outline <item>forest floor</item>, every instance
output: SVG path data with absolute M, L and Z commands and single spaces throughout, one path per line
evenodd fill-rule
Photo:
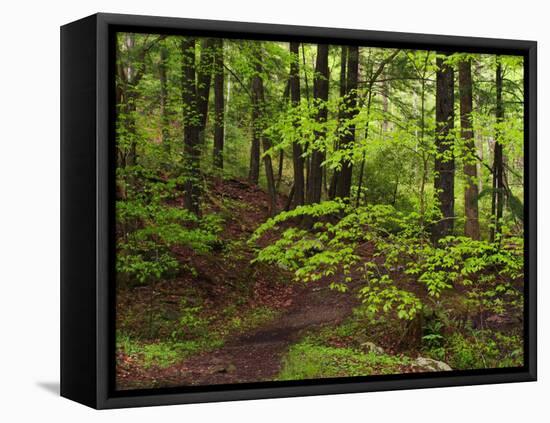
M 117 290 L 117 389 L 128 389 L 223 384 L 396 373 L 441 370 L 432 368 L 433 363 L 418 364 L 416 360 L 425 353 L 420 346 L 403 343 L 403 327 L 386 321 L 371 325 L 359 321 L 355 312 L 360 304 L 357 293 L 359 281 L 350 282 L 346 293 L 330 289 L 328 281 L 322 280 L 305 284 L 293 282 L 291 273 L 283 268 L 250 263 L 255 254 L 246 242 L 258 226 L 268 218 L 267 193 L 241 180 L 210 180 L 205 212 L 213 212 L 224 217 L 221 247 L 208 254 L 197 254 L 183 247 L 175 247 L 172 252 L 178 257 L 182 271 L 172 279 L 161 281 L 153 286 L 119 286 Z M 366 260 L 376 260 L 368 248 L 360 253 Z M 278 207 L 283 210 L 287 198 L 280 196 Z M 470 348 L 475 356 L 477 346 L 465 345 L 459 348 Z M 183 207 L 178 199 L 172 206 Z M 457 338 L 462 343 L 467 338 Z
M 293 292 L 291 305 L 277 319 L 250 331 L 231 337 L 222 348 L 203 353 L 164 369 L 156 369 L 154 376 L 157 380 L 162 380 L 164 386 L 227 384 L 276 380 L 281 368 L 282 359 L 291 344 L 299 340 L 303 333 L 318 329 L 324 326 L 337 325 L 350 315 L 357 300 L 351 293 L 334 295 L 326 284 L 316 283 Z

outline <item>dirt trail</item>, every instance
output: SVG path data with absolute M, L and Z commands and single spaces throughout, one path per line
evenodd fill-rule
M 304 331 L 319 328 L 325 325 L 335 325 L 350 315 L 357 301 L 352 292 L 340 293 L 329 289 L 326 284 L 316 283 L 296 291 L 293 304 L 280 316 L 269 324 L 231 339 L 220 349 L 195 356 L 184 362 L 163 370 L 161 374 L 157 374 L 157 380 L 163 380 L 162 386 L 203 385 L 253 382 L 274 380 L 280 371 L 282 357 L 290 345 L 300 339 Z

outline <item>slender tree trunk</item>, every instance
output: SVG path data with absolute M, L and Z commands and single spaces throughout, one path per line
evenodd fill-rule
M 252 79 L 253 111 L 253 137 L 257 142 L 261 141 L 264 150 L 263 159 L 265 168 L 267 185 L 269 198 L 268 211 L 272 217 L 276 212 L 276 198 L 275 181 L 271 157 L 269 154 L 265 154 L 272 148 L 271 141 L 263 134 L 264 126 L 264 110 L 265 106 L 264 89 L 262 74 L 262 66 L 260 62 L 256 63 L 256 73 Z M 260 50 L 258 53 L 261 54 Z
M 382 133 L 387 133 L 389 128 L 388 114 L 389 110 L 389 87 L 388 82 L 384 79 L 382 83 L 382 88 L 381 92 L 382 100 L 383 120 L 382 125 Z
M 329 93 L 329 73 L 328 60 L 329 46 L 326 44 L 319 44 L 317 48 L 317 52 L 314 83 L 313 92 L 315 104 L 318 109 L 316 119 L 320 124 L 324 124 L 327 120 L 328 112 L 326 105 Z M 314 145 L 311 156 L 308 188 L 307 193 L 307 204 L 317 203 L 321 201 L 322 181 L 322 167 L 321 165 L 324 160 L 324 146 L 320 145 Z M 315 133 L 316 142 L 319 144 L 324 144 L 324 139 L 326 134 L 325 135 L 324 131 Z
M 500 139 L 501 137 L 499 125 L 504 121 L 504 108 L 502 96 L 503 85 L 502 68 L 499 58 L 497 56 L 496 81 L 496 125 L 494 151 L 493 174 L 492 213 L 494 217 L 493 227 L 491 228 L 490 237 L 491 241 L 495 241 L 497 237 L 501 232 L 501 221 L 503 216 L 504 196 L 505 192 L 504 177 L 504 169 L 503 146 Z
M 480 236 L 480 232 L 478 216 L 478 199 L 477 170 L 476 149 L 473 131 L 472 118 L 473 103 L 472 94 L 472 83 L 471 60 L 467 59 L 459 62 L 459 77 L 460 111 L 461 134 L 464 144 L 465 155 L 463 169 L 466 180 L 464 195 L 465 207 L 465 224 L 464 231 L 465 235 L 475 240 L 479 240 Z
M 224 140 L 224 72 L 223 63 L 224 59 L 223 52 L 223 40 L 219 39 L 215 47 L 214 58 L 214 133 L 213 156 L 213 163 L 215 168 L 222 170 L 223 166 Z
M 357 208 L 360 204 L 362 185 L 366 159 L 366 155 L 364 151 L 363 153 L 360 168 L 357 193 L 356 198 L 356 206 Z M 367 119 L 371 119 L 370 118 L 370 113 L 372 98 L 372 83 L 369 87 L 369 90 L 367 102 Z M 364 142 L 366 143 L 368 141 L 369 131 L 370 122 L 367 120 L 365 128 L 365 138 Z
M 359 65 L 359 48 L 356 46 L 348 46 L 348 57 L 347 70 L 345 106 L 346 130 L 341 142 L 340 149 L 348 149 L 355 140 L 355 124 L 348 123 L 358 114 L 357 103 L 358 69 Z M 341 174 L 338 182 L 336 196 L 342 198 L 349 198 L 352 182 L 352 177 L 353 165 L 351 160 L 347 158 L 343 160 Z
M 282 148 L 279 153 L 278 167 L 276 183 L 276 190 L 279 190 L 282 178 L 284 162 L 284 151 Z
M 294 207 L 304 204 L 305 188 L 303 151 L 302 147 L 296 139 L 292 144 L 293 154 L 293 165 L 294 187 L 294 193 L 292 205 Z M 290 45 L 291 60 L 290 67 L 290 93 L 291 103 L 293 107 L 297 107 L 300 103 L 300 87 L 299 64 L 299 43 L 295 42 L 291 42 Z
M 454 124 L 454 75 L 453 68 L 445 62 L 443 58 L 437 57 L 436 90 L 436 131 L 435 135 L 436 153 L 434 171 L 434 188 L 438 205 L 441 213 L 440 219 L 434 225 L 432 235 L 435 244 L 439 239 L 452 233 L 454 224 L 454 183 L 455 165 L 451 137 Z
M 425 189 L 428 177 L 428 158 L 424 147 L 425 129 L 425 99 L 426 95 L 425 84 L 425 79 L 426 67 L 424 67 L 424 71 L 422 75 L 421 88 L 421 95 L 420 138 L 420 142 L 422 146 L 422 165 L 421 184 L 419 196 L 420 198 L 420 221 L 422 226 L 424 225 L 425 217 L 425 200 L 426 202 L 425 193 Z M 428 59 L 429 52 L 427 53 L 426 62 Z
M 346 95 L 347 90 L 346 83 L 347 65 L 348 47 L 343 45 L 341 49 L 340 70 L 339 93 L 342 103 Z M 334 170 L 330 182 L 328 195 L 330 199 L 334 199 L 336 195 L 337 187 L 340 174 L 339 170 Z M 339 109 L 338 113 L 339 131 L 340 129 L 345 115 L 343 106 Z M 340 141 L 343 136 L 340 135 L 334 147 L 334 151 L 338 150 L 341 143 Z
M 205 130 L 207 121 L 210 90 L 212 76 L 214 52 L 216 43 L 216 40 L 211 38 L 201 40 L 201 44 L 200 63 L 197 72 L 196 80 L 197 80 L 196 92 L 197 100 L 197 108 L 200 120 L 199 131 L 199 140 L 201 144 L 204 144 L 205 138 Z
M 161 128 L 162 142 L 166 152 L 169 153 L 170 151 L 169 128 L 170 122 L 168 110 L 168 97 L 167 74 L 167 50 L 165 46 L 161 46 L 160 53 L 159 73 L 160 85 L 160 101 L 161 123 Z
M 199 140 L 200 114 L 197 108 L 196 87 L 195 83 L 196 73 L 195 57 L 196 41 L 194 38 L 184 38 L 181 43 L 182 57 L 182 92 L 184 132 L 184 158 L 185 162 L 184 169 L 185 176 L 184 189 L 184 204 L 186 209 L 197 215 L 200 215 L 200 144 Z

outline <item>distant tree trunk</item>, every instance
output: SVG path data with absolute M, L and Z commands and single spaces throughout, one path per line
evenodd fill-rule
M 129 148 L 123 159 L 125 166 L 135 166 L 137 163 L 137 151 L 136 128 L 135 116 L 136 110 L 136 94 L 135 90 L 139 81 L 138 75 L 131 61 L 125 67 L 120 69 L 120 74 L 123 81 L 123 87 L 122 97 L 124 100 L 122 107 L 125 125 L 129 140 Z M 133 34 L 126 34 L 124 42 L 127 50 L 132 53 L 135 49 L 135 39 Z
M 348 46 L 348 58 L 347 69 L 345 105 L 346 130 L 341 141 L 340 149 L 348 149 L 355 140 L 355 125 L 348 123 L 358 114 L 357 103 L 358 71 L 359 61 L 359 48 L 356 46 Z M 342 168 L 337 187 L 336 196 L 342 198 L 349 198 L 352 181 L 352 174 L 353 166 L 352 161 L 348 159 L 343 159 Z
M 453 68 L 445 62 L 443 58 L 437 57 L 436 90 L 436 130 L 435 134 L 436 154 L 434 166 L 434 188 L 437 201 L 441 214 L 440 218 L 434 225 L 432 232 L 432 237 L 435 244 L 441 238 L 451 234 L 454 226 L 454 182 L 455 166 L 451 140 L 449 140 L 454 124 L 454 75 Z
M 388 132 L 389 124 L 388 118 L 389 106 L 389 86 L 388 82 L 383 78 L 381 93 L 382 99 L 383 120 L 381 129 L 384 134 Z
M 362 186 L 365 165 L 366 159 L 366 154 L 367 153 L 363 152 L 362 160 L 361 162 L 358 181 L 358 185 L 356 199 L 356 208 L 360 205 Z M 367 97 L 367 119 L 371 119 L 370 118 L 370 114 L 372 99 L 372 84 L 369 84 L 369 89 Z M 364 142 L 366 143 L 368 139 L 369 133 L 370 122 L 371 121 L 367 120 L 365 127 L 365 138 Z
M 365 127 L 365 137 L 364 142 L 366 143 L 369 137 L 370 115 L 373 93 L 373 86 L 377 79 L 383 72 L 386 65 L 395 58 L 395 56 L 400 52 L 397 50 L 380 63 L 377 68 L 372 74 L 368 81 L 367 86 L 368 93 L 367 98 L 367 121 Z M 356 207 L 358 207 L 360 203 L 362 186 L 366 157 L 365 151 L 363 152 L 359 175 L 358 182 L 358 186 L 356 200 Z M 397 193 L 397 183 L 394 192 L 394 202 L 395 202 Z
M 503 146 L 501 142 L 501 137 L 499 125 L 504 121 L 504 108 L 502 96 L 503 84 L 502 68 L 500 58 L 497 56 L 496 81 L 496 125 L 494 151 L 493 174 L 492 206 L 491 209 L 494 220 L 490 233 L 490 238 L 492 242 L 496 240 L 497 235 L 501 233 L 501 220 L 503 216 L 504 196 L 505 191 L 504 178 L 504 169 Z
M 196 76 L 195 54 L 196 42 L 195 38 L 186 38 L 181 41 L 182 59 L 182 90 L 184 133 L 184 154 L 185 166 L 184 171 L 185 175 L 184 190 L 184 204 L 187 210 L 197 215 L 200 215 L 200 142 L 199 138 L 200 120 L 201 117 L 197 107 L 197 97 L 195 80 Z
M 465 156 L 463 169 L 466 180 L 464 195 L 465 207 L 465 224 L 464 231 L 465 235 L 475 240 L 479 240 L 480 236 L 480 232 L 478 216 L 478 199 L 477 170 L 476 149 L 473 131 L 472 118 L 473 103 L 472 94 L 472 83 L 471 60 L 467 59 L 459 62 L 459 81 L 461 136 L 464 142 Z
M 252 135 L 250 151 L 250 156 L 248 180 L 251 183 L 257 185 L 259 181 L 260 161 L 260 138 L 257 126 L 259 123 L 259 109 L 255 103 L 256 99 L 254 90 L 252 92 L 252 114 L 251 118 L 252 130 Z M 252 86 L 252 89 L 254 89 L 254 84 L 255 78 L 253 77 L 251 82 Z
M 170 151 L 169 128 L 170 122 L 168 110 L 168 99 L 167 76 L 167 50 L 165 46 L 161 46 L 160 53 L 159 73 L 160 85 L 160 100 L 161 122 L 161 128 L 162 142 L 166 152 L 169 153 Z
M 216 43 L 216 40 L 211 38 L 201 40 L 201 44 L 200 63 L 197 71 L 197 75 L 196 79 L 197 83 L 196 89 L 197 101 L 197 109 L 199 113 L 200 120 L 199 133 L 199 140 L 201 144 L 204 144 L 205 138 L 205 130 L 207 121 L 210 90 L 212 76 L 214 52 Z
M 341 51 L 340 68 L 340 72 L 339 91 L 340 99 L 343 101 L 347 91 L 346 82 L 347 59 L 348 47 L 346 46 L 342 46 Z M 335 199 L 336 193 L 340 172 L 338 170 L 334 170 L 330 182 L 329 186 L 328 195 L 329 199 Z M 341 106 L 338 113 L 339 128 L 344 118 L 344 110 Z M 340 145 L 340 140 L 338 140 L 334 146 L 334 150 L 338 149 Z
M 265 168 L 267 185 L 269 198 L 268 210 L 270 215 L 276 214 L 276 197 L 275 182 L 271 156 L 265 153 L 272 148 L 271 141 L 263 134 L 264 126 L 264 111 L 265 107 L 264 88 L 262 76 L 262 66 L 259 60 L 256 65 L 256 73 L 252 79 L 252 87 L 253 105 L 252 109 L 253 125 L 253 137 L 259 145 L 260 139 L 264 151 L 263 160 Z M 258 56 L 262 52 L 258 51 Z
M 215 47 L 214 58 L 214 133 L 213 156 L 213 163 L 215 167 L 221 170 L 223 169 L 224 135 L 224 72 L 223 63 L 224 59 L 223 52 L 223 40 L 219 39 Z
M 317 52 L 314 83 L 313 90 L 314 102 L 318 109 L 316 120 L 321 124 L 327 122 L 328 112 L 326 105 L 329 93 L 329 73 L 328 60 L 329 46 L 326 44 L 319 44 L 317 48 Z M 308 204 L 317 203 L 321 201 L 322 181 L 322 169 L 321 165 L 324 160 L 325 155 L 323 150 L 318 146 L 314 146 L 311 156 L 306 201 Z M 316 140 L 323 139 L 325 135 L 324 131 L 315 133 Z
M 304 204 L 305 187 L 304 172 L 304 159 L 302 156 L 303 152 L 302 147 L 296 139 L 292 144 L 293 156 L 294 197 L 293 195 L 292 208 Z M 289 82 L 291 103 L 293 107 L 297 107 L 300 103 L 300 87 L 299 64 L 299 42 L 290 42 L 290 49 L 291 57 Z

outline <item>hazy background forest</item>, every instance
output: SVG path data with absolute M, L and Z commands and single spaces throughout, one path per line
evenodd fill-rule
M 121 389 L 300 379 L 521 366 L 523 362 L 523 57 L 329 45 L 121 33 L 117 37 L 116 101 L 117 118 L 117 386 Z

